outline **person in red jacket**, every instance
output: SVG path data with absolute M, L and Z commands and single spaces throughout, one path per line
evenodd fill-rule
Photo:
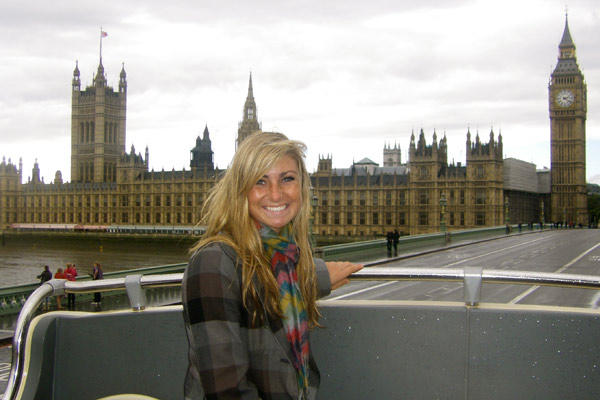
M 69 281 L 75 281 L 77 276 L 77 270 L 75 266 L 75 264 L 69 263 L 68 262 L 65 272 L 66 279 Z M 68 296 L 68 309 L 72 309 L 71 310 L 75 309 L 75 294 L 73 293 L 68 293 L 67 298 Z
M 66 276 L 62 268 L 58 268 L 58 269 L 54 276 L 55 279 L 66 279 Z M 63 295 L 58 295 L 57 297 L 56 295 L 57 309 L 62 309 L 61 302 Z

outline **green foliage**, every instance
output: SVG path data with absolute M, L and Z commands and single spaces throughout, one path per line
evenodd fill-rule
M 588 194 L 600 194 L 600 185 L 596 184 L 592 184 L 588 183 L 587 186 L 587 190 Z
M 597 225 L 600 218 L 600 193 L 588 193 L 588 211 L 589 217 L 591 222 Z

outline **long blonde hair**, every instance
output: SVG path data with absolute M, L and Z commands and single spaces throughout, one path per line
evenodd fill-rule
M 317 293 L 316 273 L 309 238 L 309 220 L 311 211 L 310 194 L 310 179 L 304 163 L 306 146 L 298 141 L 291 140 L 281 133 L 265 132 L 258 131 L 244 140 L 235 154 L 230 166 L 222 178 L 213 188 L 203 206 L 201 224 L 206 225 L 206 232 L 200 241 L 195 244 L 191 251 L 195 251 L 211 243 L 220 242 L 227 244 L 235 250 L 242 263 L 242 298 L 244 306 L 251 311 L 253 323 L 263 321 L 262 304 L 258 294 L 263 293 L 266 310 L 269 314 L 281 316 L 278 285 L 271 271 L 270 262 L 264 252 L 260 235 L 255 222 L 249 214 L 248 194 L 260 178 L 278 161 L 285 156 L 290 156 L 297 162 L 301 186 L 301 204 L 299 212 L 292 220 L 292 234 L 300 252 L 299 262 L 296 266 L 299 284 L 307 309 L 309 325 L 316 327 L 319 315 L 316 305 Z M 256 286 L 256 281 L 261 285 L 262 291 Z

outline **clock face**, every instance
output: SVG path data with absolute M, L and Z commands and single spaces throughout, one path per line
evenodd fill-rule
M 563 107 L 567 107 L 571 105 L 573 102 L 575 98 L 574 93 L 569 90 L 562 90 L 557 94 L 556 98 L 556 102 L 559 106 Z

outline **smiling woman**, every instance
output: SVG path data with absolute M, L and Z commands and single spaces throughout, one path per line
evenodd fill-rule
M 291 221 L 298 213 L 301 204 L 300 181 L 298 163 L 291 157 L 286 155 L 276 162 L 274 166 L 265 173 L 258 181 L 250 191 L 248 197 L 249 212 L 251 217 L 258 222 L 269 227 L 277 232 Z
M 347 262 L 327 263 L 319 259 L 313 259 L 308 235 L 310 210 L 309 178 L 303 161 L 305 146 L 279 133 L 255 132 L 241 143 L 230 167 L 214 188 L 204 205 L 203 211 L 206 234 L 194 248 L 194 253 L 185 272 L 182 289 L 185 322 L 189 344 L 189 364 L 185 387 L 186 399 L 214 398 L 279 399 L 313 399 L 321 379 L 310 349 L 309 329 L 318 325 L 318 313 L 316 300 L 347 281 L 347 276 L 363 267 Z

